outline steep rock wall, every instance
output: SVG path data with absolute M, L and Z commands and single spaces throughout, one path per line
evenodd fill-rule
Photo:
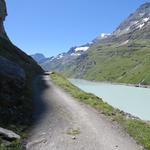
M 5 0 L 0 0 L 0 37 L 7 39 L 8 39 L 8 37 L 5 31 L 4 24 L 5 19 L 7 15 L 7 9 Z

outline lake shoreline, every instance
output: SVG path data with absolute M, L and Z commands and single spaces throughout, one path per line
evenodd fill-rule
M 126 83 L 113 82 L 109 81 L 103 81 L 89 80 L 77 78 L 68 78 L 68 80 L 73 80 L 74 79 L 81 80 L 89 82 L 98 83 L 104 84 L 117 85 L 121 85 L 133 87 L 142 88 L 150 88 L 150 85 L 134 84 Z
M 101 81 L 93 81 L 81 79 L 69 78 L 71 79 L 68 79 L 71 83 L 78 87 L 78 86 L 71 81 L 76 80 L 77 80 L 81 81 L 81 83 L 79 81 L 79 84 L 82 84 L 82 82 L 82 80 L 84 84 L 84 81 L 90 84 L 92 84 L 92 83 L 97 86 L 99 83 L 102 87 L 104 83 L 104 85 L 113 86 L 113 85 L 115 86 L 119 85 L 117 86 L 124 86 L 133 88 L 137 88 L 138 91 L 139 88 L 144 89 L 149 89 L 150 87 L 150 86 L 144 85 L 131 84 L 123 83 L 117 83 L 105 81 L 99 82 Z M 115 103 L 114 105 L 111 103 L 110 103 L 108 97 L 107 100 L 102 96 L 104 95 L 98 95 L 92 92 L 90 93 L 92 93 L 103 99 L 103 101 L 108 103 L 109 104 L 111 104 L 114 108 L 119 109 L 122 114 L 128 118 L 133 119 L 137 119 L 142 120 L 147 123 L 150 124 L 150 119 L 144 118 L 141 116 L 137 114 L 132 113 L 132 111 L 129 111 L 124 109 L 119 106 L 118 107 Z M 85 92 L 90 92 L 85 90 L 84 90 Z M 81 89 L 83 90 L 84 89 L 80 88 Z

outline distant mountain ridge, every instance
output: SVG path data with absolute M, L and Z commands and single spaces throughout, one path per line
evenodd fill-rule
M 82 78 L 90 80 L 106 81 L 117 82 L 134 83 L 143 84 L 150 84 L 150 41 L 150 2 L 147 2 L 139 7 L 139 8 L 120 24 L 112 34 L 104 34 L 96 38 L 89 44 L 89 48 L 85 51 L 82 51 L 79 55 L 75 52 L 76 56 L 70 55 L 74 53 L 76 47 L 72 48 L 69 53 L 65 53 L 58 55 L 58 58 L 54 57 L 49 61 L 45 64 L 40 65 L 45 69 L 52 71 L 57 71 L 62 73 L 69 77 L 76 78 Z
M 88 43 L 84 45 L 71 47 L 68 52 L 66 52 L 56 55 L 58 56 L 53 56 L 49 58 L 46 58 L 43 54 L 39 54 L 39 53 L 31 55 L 32 58 L 45 70 L 52 70 L 57 67 L 58 68 L 61 70 L 62 65 L 63 65 L 75 59 L 79 56 L 80 56 L 86 52 L 89 48 L 91 45 L 91 43 Z
M 39 53 L 37 53 L 30 56 L 39 64 L 43 63 L 49 60 L 50 60 L 50 58 L 46 58 L 43 54 Z

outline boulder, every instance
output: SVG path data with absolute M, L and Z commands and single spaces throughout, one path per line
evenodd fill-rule
M 1 67 L 0 71 L 0 75 L 1 74 L 8 77 L 20 80 L 25 80 L 25 76 L 26 78 L 25 73 L 25 72 L 20 66 L 9 60 L 1 56 L 0 57 L 0 69 Z
M 16 100 L 19 96 L 20 92 L 24 90 L 26 78 L 25 72 L 20 66 L 9 60 L 1 56 L 0 57 L 0 89 L 0 105 L 11 105 L 12 102 L 16 102 Z
M 0 136 L 3 138 L 9 140 L 7 141 L 19 140 L 21 137 L 12 131 L 10 130 L 5 129 L 0 127 Z

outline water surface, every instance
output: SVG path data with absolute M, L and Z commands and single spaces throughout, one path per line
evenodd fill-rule
M 89 92 L 94 94 L 97 96 L 102 98 L 103 100 L 104 101 L 117 108 L 119 108 L 119 109 L 132 114 L 132 115 L 140 117 L 142 119 L 146 120 L 150 120 L 150 89 L 146 88 L 132 87 L 131 86 L 119 85 L 110 84 L 106 83 L 94 82 L 84 80 L 76 79 L 70 79 L 71 83 L 72 83 L 78 87 L 86 92 Z

